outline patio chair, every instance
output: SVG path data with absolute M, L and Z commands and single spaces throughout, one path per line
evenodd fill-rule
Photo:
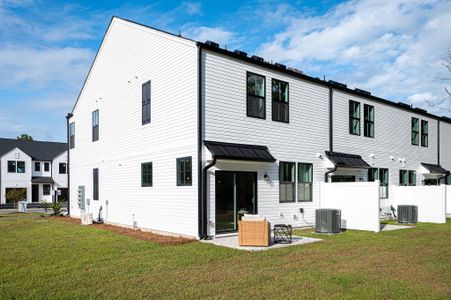
M 239 222 L 238 230 L 239 240 L 239 246 L 262 246 L 266 247 L 270 245 L 271 238 L 270 235 L 270 223 L 266 221 L 266 219 L 257 215 L 249 215 L 245 214 Z

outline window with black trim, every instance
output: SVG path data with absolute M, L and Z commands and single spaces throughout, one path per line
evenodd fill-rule
M 424 147 L 428 147 L 428 121 L 422 120 L 421 121 L 421 146 Z
M 93 171 L 93 200 L 99 200 L 99 170 L 98 168 L 94 168 Z
M 374 131 L 375 127 L 374 122 L 375 121 L 374 116 L 374 106 L 364 104 L 364 136 L 374 138 Z
M 373 182 L 379 179 L 378 173 L 378 169 L 376 168 L 372 168 L 368 169 L 368 182 Z
M 411 120 L 411 144 L 417 146 L 419 145 L 419 119 L 414 117 L 412 117 Z
M 360 104 L 361 103 L 351 100 L 349 102 L 349 133 L 353 135 L 360 135 Z
M 152 162 L 141 163 L 141 186 L 144 187 L 152 187 L 153 183 L 153 171 Z
M 49 162 L 45 162 L 44 165 L 44 170 L 45 172 L 49 172 L 50 170 L 50 163 Z
M 59 163 L 59 174 L 67 174 L 67 164 L 65 163 Z
M 177 172 L 177 186 L 191 186 L 192 184 L 192 157 L 185 157 L 181 158 L 177 158 L 176 162 Z
M 149 81 L 143 84 L 142 85 L 142 125 L 147 124 L 151 122 L 151 81 Z
M 69 139 L 70 149 L 73 149 L 75 146 L 75 122 L 71 122 L 69 126 L 69 134 L 70 138 Z
M 50 195 L 51 193 L 51 186 L 48 184 L 44 184 L 43 187 L 43 195 Z
M 41 171 L 41 163 L 39 162 L 35 162 L 34 166 L 35 164 L 35 171 L 37 172 Z
M 266 104 L 265 97 L 266 93 L 265 84 L 265 77 L 260 75 L 249 72 L 247 72 L 247 116 L 252 117 L 264 119 L 266 118 Z
M 389 181 L 389 170 L 387 169 L 380 168 L 379 171 L 380 189 L 380 198 L 384 199 L 388 198 L 389 190 L 389 185 L 388 187 Z
M 295 170 L 296 164 L 293 162 L 280 162 L 279 165 L 279 202 L 282 203 L 295 202 Z
M 8 173 L 16 173 L 16 161 L 8 161 Z
M 25 173 L 25 161 L 17 161 L 17 173 Z
M 313 164 L 307 163 L 298 163 L 298 202 L 312 201 L 313 174 Z
M 399 185 L 402 186 L 415 186 L 416 184 L 416 172 L 412 170 L 400 170 L 400 181 Z
M 99 111 L 98 109 L 92 112 L 92 141 L 98 141 L 99 139 Z
M 280 80 L 272 79 L 272 121 L 276 121 L 289 123 L 289 84 Z
M 8 161 L 7 163 L 7 167 L 8 173 L 25 173 L 25 161 Z

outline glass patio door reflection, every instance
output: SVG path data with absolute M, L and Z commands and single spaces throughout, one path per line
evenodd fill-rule
M 215 208 L 216 206 L 215 215 L 216 233 L 237 231 L 238 227 L 238 221 L 244 213 L 248 213 L 253 214 L 257 213 L 257 192 L 256 173 L 252 172 L 240 172 L 218 171 L 214 174 L 216 179 L 215 186 Z

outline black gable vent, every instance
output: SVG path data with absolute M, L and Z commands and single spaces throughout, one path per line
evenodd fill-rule
M 264 62 L 264 59 L 261 57 L 254 55 L 253 54 L 251 58 L 255 60 L 260 62 Z
M 355 88 L 355 91 L 362 94 L 367 95 L 371 95 L 371 92 L 357 88 Z
M 425 110 L 417 107 L 413 109 L 415 109 L 415 110 L 423 113 L 427 113 L 427 110 Z
M 235 50 L 234 53 L 239 55 L 242 56 L 247 57 L 247 53 L 243 51 L 237 50 Z
M 207 45 L 215 48 L 219 48 L 219 44 L 215 42 L 208 40 L 204 43 Z
M 279 68 L 286 69 L 286 65 L 281 64 L 279 63 L 275 63 L 274 66 Z
M 331 84 L 344 88 L 347 88 L 347 85 L 342 83 L 331 80 L 327 81 Z
M 408 104 L 402 102 L 398 102 L 398 105 L 402 106 L 406 108 L 410 108 L 412 107 Z

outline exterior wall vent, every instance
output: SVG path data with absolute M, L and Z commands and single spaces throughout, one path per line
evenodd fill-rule
M 366 95 L 371 95 L 371 92 L 367 91 L 357 88 L 354 89 L 354 90 L 359 93 Z
M 413 224 L 417 223 L 418 219 L 418 207 L 413 205 L 398 205 L 398 223 L 405 224 Z
M 331 80 L 328 81 L 328 82 L 333 85 L 338 86 L 343 88 L 347 88 L 347 85 L 342 83 Z
M 275 63 L 274 66 L 279 68 L 286 69 L 286 65 L 281 64 L 279 63 Z
M 261 57 L 254 55 L 253 54 L 251 58 L 255 60 L 260 62 L 264 62 L 264 59 Z
M 219 48 L 219 44 L 215 42 L 208 40 L 204 43 L 207 45 L 215 48 Z
M 316 225 L 315 229 L 316 233 L 322 233 L 326 234 L 341 233 L 341 210 L 337 209 L 316 209 Z
M 239 50 L 235 50 L 234 53 L 237 54 L 241 56 L 247 57 L 247 53 L 243 51 Z

